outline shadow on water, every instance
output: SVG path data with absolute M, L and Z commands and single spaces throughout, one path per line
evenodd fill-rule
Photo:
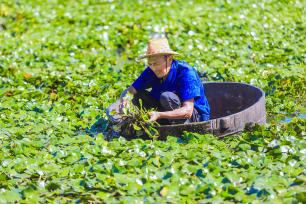
M 306 119 L 306 113 L 300 113 L 302 114 L 298 114 L 297 116 L 284 116 L 286 117 L 279 122 L 286 123 L 291 122 L 293 118 L 297 118 Z
M 287 123 L 291 122 L 294 118 L 301 119 L 306 119 L 306 113 L 298 113 L 296 114 L 287 114 L 279 116 L 275 116 L 275 117 L 270 119 L 270 121 L 276 121 L 282 123 Z
M 99 134 L 103 134 L 105 140 L 109 140 L 109 134 L 108 130 L 109 122 L 107 119 L 103 118 L 99 117 L 101 116 L 96 116 L 96 120 L 94 124 L 90 127 L 86 127 L 85 129 L 78 127 L 77 126 L 76 134 L 81 135 L 87 134 L 88 135 L 94 138 Z M 118 136 L 119 138 L 119 135 Z
M 94 138 L 96 138 L 98 134 L 103 134 L 105 140 L 110 141 L 116 138 L 119 138 L 120 136 L 125 137 L 126 140 L 139 139 L 144 139 L 144 140 L 149 139 L 151 138 L 145 137 L 140 137 L 136 136 L 132 137 L 133 136 L 126 137 L 118 132 L 113 130 L 111 127 L 112 127 L 112 123 L 108 120 L 99 116 L 96 116 L 96 120 L 92 126 L 91 127 L 87 127 L 84 129 L 77 128 L 76 133 L 76 134 L 81 135 L 88 135 Z

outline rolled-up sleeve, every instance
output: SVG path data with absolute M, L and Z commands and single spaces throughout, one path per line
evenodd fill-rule
M 138 91 L 140 91 L 148 88 L 152 86 L 151 82 L 152 80 L 152 71 L 148 66 L 141 74 L 132 84 L 133 87 Z
M 182 102 L 193 98 L 196 99 L 197 97 L 201 97 L 201 91 L 199 83 L 197 79 L 196 73 L 194 69 L 190 68 L 185 68 L 181 73 L 179 79 L 179 94 L 181 98 Z

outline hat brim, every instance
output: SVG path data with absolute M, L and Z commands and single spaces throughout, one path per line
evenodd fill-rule
M 143 55 L 138 57 L 137 59 L 142 59 L 154 56 L 165 55 L 180 55 L 180 54 L 174 51 L 168 51 L 170 52 L 165 52 L 159 53 L 149 54 Z

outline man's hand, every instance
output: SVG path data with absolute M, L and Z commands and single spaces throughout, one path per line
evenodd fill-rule
M 194 105 L 194 100 L 193 98 L 188 100 L 184 102 L 183 101 L 182 107 L 179 108 L 171 111 L 161 112 L 156 112 L 158 113 L 158 117 L 157 119 L 165 118 L 166 119 L 187 119 L 191 117 L 193 113 Z M 152 119 L 156 118 L 155 114 L 152 114 Z
M 128 89 L 127 89 L 123 91 L 120 96 L 120 99 L 119 110 L 121 114 L 123 112 L 123 108 L 127 106 L 128 102 L 128 100 L 124 98 L 126 95 L 128 91 Z
M 123 112 L 123 108 L 127 106 L 129 101 L 124 98 L 120 98 L 119 110 L 121 114 Z
M 152 122 L 158 120 L 160 117 L 160 113 L 155 111 L 149 113 L 150 117 L 150 120 L 148 120 Z
M 127 106 L 129 101 L 124 97 L 127 95 L 128 91 L 129 92 L 134 95 L 135 94 L 137 93 L 136 89 L 132 86 L 130 86 L 130 87 L 123 91 L 120 96 L 120 101 L 119 110 L 122 114 L 123 110 L 123 108 Z

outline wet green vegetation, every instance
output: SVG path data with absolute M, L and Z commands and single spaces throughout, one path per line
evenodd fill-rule
M 306 129 L 305 110 L 306 92 L 305 1 L 233 1 L 153 1 L 51 0 L 47 1 L 37 0 L 1 0 L 0 8 L 0 203 L 13 202 L 21 203 L 72 202 L 97 203 L 101 202 L 120 203 L 163 203 L 167 202 L 180 203 L 232 203 L 236 202 L 247 203 L 303 203 L 306 199 Z M 152 34 L 160 31 L 165 32 L 173 49 L 181 54 L 179 58 L 188 62 L 196 68 L 203 80 L 212 81 L 233 81 L 249 83 L 259 87 L 266 92 L 267 124 L 221 140 L 209 135 L 199 135 L 195 133 L 186 133 L 180 138 L 168 137 L 167 141 L 137 139 L 129 141 L 121 137 L 109 142 L 104 140 L 103 132 L 106 128 L 106 118 L 105 109 L 118 98 L 120 94 L 144 69 L 144 62 L 138 62 L 134 59 L 145 51 L 147 41 Z

